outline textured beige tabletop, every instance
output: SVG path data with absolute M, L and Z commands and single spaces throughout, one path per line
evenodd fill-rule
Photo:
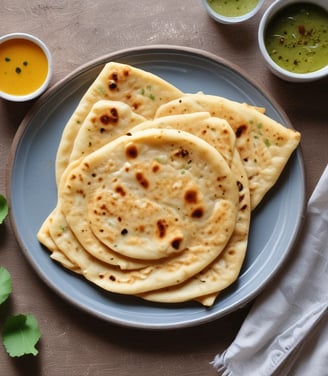
M 224 58 L 237 65 L 275 99 L 286 113 L 295 128 L 302 133 L 302 147 L 306 172 L 306 196 L 310 195 L 328 160 L 328 132 L 327 79 L 307 84 L 294 84 L 285 82 L 273 76 L 265 66 L 257 47 L 257 26 L 264 9 L 271 1 L 266 2 L 265 6 L 255 18 L 239 26 L 219 25 L 209 18 L 199 0 L 178 1 L 174 0 L 140 0 L 136 1 L 126 0 L 115 1 L 111 0 L 42 0 L 2 0 L 0 10 L 0 35 L 18 31 L 32 33 L 41 38 L 50 47 L 54 61 L 54 73 L 52 85 L 80 66 L 105 54 L 135 46 L 166 44 L 192 47 L 202 49 Z M 195 327 L 169 331 L 145 331 L 121 327 L 97 319 L 66 302 L 41 281 L 21 252 L 12 232 L 10 221 L 0 227 L 0 264 L 8 268 L 13 278 L 13 293 L 9 301 L 0 309 L 0 327 L 8 313 L 31 312 L 38 318 L 42 336 L 37 346 L 40 354 L 11 360 L 0 345 L 0 374 L 6 376 L 24 375 L 75 376 L 132 376 L 197 376 L 216 375 L 209 363 L 216 353 L 223 351 L 232 341 L 247 313 L 249 306 L 211 323 Z M 6 167 L 11 143 L 21 121 L 32 103 L 13 104 L 0 99 L 0 193 L 5 194 Z

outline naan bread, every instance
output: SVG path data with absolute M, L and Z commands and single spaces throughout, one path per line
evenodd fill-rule
M 215 219 L 217 214 L 213 209 L 213 205 L 224 201 L 225 196 L 230 203 L 232 197 L 236 198 L 237 186 L 229 167 L 221 155 L 207 143 L 188 133 L 174 130 L 149 129 L 137 132 L 131 136 L 123 136 L 104 146 L 80 161 L 66 176 L 60 187 L 59 196 L 62 201 L 62 209 L 69 225 L 81 243 L 88 250 L 95 246 L 95 238 L 90 238 L 93 233 L 103 244 L 126 256 L 138 259 L 156 259 L 170 256 L 180 252 L 191 244 L 202 240 L 198 238 L 203 230 L 209 231 L 208 226 L 216 226 Z M 219 182 L 210 188 L 210 180 L 213 185 L 214 176 Z M 222 166 L 216 171 L 212 165 Z M 96 251 L 94 256 L 103 259 Z M 210 157 L 216 159 L 209 162 Z M 192 224 L 187 229 L 190 220 Z
M 217 150 L 197 137 L 185 132 L 169 129 L 150 129 L 137 132 L 131 136 L 123 136 L 115 140 L 81 160 L 62 181 L 59 192 L 63 205 L 62 210 L 71 229 L 91 256 L 96 258 L 98 262 L 86 263 L 88 267 L 82 271 L 85 277 L 100 286 L 110 291 L 133 294 L 176 284 L 189 278 L 200 271 L 220 254 L 229 240 L 235 227 L 238 203 L 238 186 L 236 180 L 229 167 Z M 89 237 L 93 232 L 90 225 L 100 221 L 103 226 L 95 226 L 99 230 L 97 234 L 120 254 L 142 258 L 146 248 L 150 260 L 162 257 L 156 262 L 150 263 L 148 267 L 133 271 L 125 271 L 101 262 L 102 255 L 89 249 L 89 245 L 94 245 L 94 240 L 89 244 Z M 152 258 L 151 252 L 157 256 Z
M 105 263 L 97 259 L 90 254 L 86 250 L 77 239 L 68 224 L 61 208 L 61 202 L 59 201 L 57 208 L 56 213 L 52 218 L 52 224 L 49 229 L 51 238 L 52 238 L 56 245 L 56 249 L 51 254 L 51 258 L 62 264 L 66 268 L 81 274 L 86 270 L 91 263 L 97 263 L 103 267 L 104 267 Z M 114 251 L 100 244 L 98 247 L 102 247 L 102 251 L 106 254 L 106 260 L 110 260 L 109 264 L 114 267 L 118 267 L 123 270 L 136 270 L 146 267 L 148 263 L 122 256 Z
M 104 99 L 117 101 L 125 103 L 136 113 L 148 119 L 152 119 L 156 111 L 159 106 L 182 95 L 182 92 L 158 76 L 140 69 L 124 64 L 113 62 L 109 62 L 104 67 L 85 93 L 71 117 L 67 123 L 63 132 L 57 153 L 56 160 L 56 177 L 57 185 L 59 185 L 61 176 L 69 162 L 71 153 L 77 133 L 94 104 L 99 101 Z
M 106 65 L 84 95 L 65 127 L 56 156 L 56 180 L 58 188 L 58 201 L 56 207 L 42 225 L 37 235 L 40 242 L 48 248 L 54 260 L 100 287 L 111 292 L 136 295 L 146 300 L 169 303 L 195 300 L 206 306 L 211 306 L 219 294 L 237 279 L 246 253 L 251 214 L 277 180 L 288 160 L 300 142 L 300 133 L 283 126 L 265 115 L 265 109 L 206 94 L 186 94 L 155 75 L 128 65 L 111 62 Z
M 247 175 L 238 151 L 234 148 L 235 140 L 234 134 L 230 133 L 231 127 L 227 126 L 227 122 L 221 119 L 201 116 L 202 113 L 197 113 L 200 117 L 197 122 L 193 115 L 183 115 L 169 116 L 157 119 L 152 122 L 144 122 L 132 129 L 131 133 L 156 125 L 156 129 L 163 128 L 175 128 L 190 132 L 201 138 L 216 148 L 225 158 L 237 180 L 239 195 L 239 205 L 236 224 L 234 231 L 227 245 L 221 254 L 206 268 L 196 275 L 181 284 L 165 288 L 160 290 L 151 291 L 140 295 L 143 299 L 153 301 L 167 303 L 173 303 L 182 302 L 190 300 L 197 300 L 206 306 L 212 305 L 218 293 L 233 283 L 238 277 L 246 253 L 251 216 L 250 193 Z
M 42 225 L 38 233 L 38 239 L 51 253 L 51 258 L 62 264 L 66 268 L 76 272 L 79 268 L 66 257 L 57 246 L 50 233 L 50 228 L 49 224 L 52 225 L 53 221 L 53 217 L 51 212 L 46 221 Z
M 144 299 L 156 301 L 173 302 L 195 299 L 200 294 L 208 293 L 214 291 L 212 299 L 214 300 L 218 292 L 233 282 L 238 276 L 244 257 L 247 245 L 248 230 L 250 218 L 250 211 L 248 181 L 238 153 L 234 147 L 235 143 L 235 136 L 230 126 L 225 120 L 211 117 L 205 112 L 193 114 L 170 116 L 150 121 L 143 122 L 139 125 L 131 129 L 132 134 L 138 131 L 154 127 L 158 129 L 163 128 L 167 128 L 183 130 L 202 138 L 216 148 L 222 155 L 232 169 L 233 174 L 238 178 L 239 202 L 240 210 L 238 214 L 236 227 L 230 240 L 223 252 L 209 267 L 198 275 L 187 281 L 183 284 L 165 289 L 165 295 L 162 290 L 143 294 Z M 62 214 L 61 217 L 57 216 L 58 223 L 54 223 L 52 227 L 57 229 L 57 233 L 53 233 L 52 236 L 63 251 L 76 247 L 78 256 L 83 251 L 80 244 L 76 242 L 72 242 L 72 234 L 66 224 L 65 218 Z M 87 255 L 88 262 L 84 266 L 95 261 Z M 202 304 L 206 305 L 208 304 L 205 300 Z M 77 261 L 80 266 L 82 261 Z M 61 230 L 65 227 L 65 231 Z
M 88 115 L 82 124 L 75 138 L 69 160 L 71 162 L 76 160 L 89 154 L 93 151 L 98 149 L 105 144 L 126 133 L 135 126 L 146 120 L 146 118 L 132 111 L 131 107 L 122 102 L 107 100 L 100 100 L 93 105 Z
M 141 123 L 130 130 L 133 135 L 137 131 L 151 128 L 164 129 L 175 129 L 184 131 L 192 134 L 202 139 L 218 150 L 230 167 L 235 147 L 236 138 L 229 124 L 226 120 L 213 117 L 212 118 L 208 112 L 199 112 L 183 115 L 176 115 L 160 117 L 151 121 L 146 121 Z
M 145 120 L 145 118 L 133 112 L 129 106 L 122 102 L 106 100 L 98 100 L 92 107 L 79 129 L 74 141 L 69 161 L 71 163 L 82 157 L 87 155 L 126 132 L 131 128 Z M 65 249 L 56 242 L 60 241 L 58 236 L 62 231 L 54 226 L 53 222 L 57 223 L 60 218 L 61 224 L 61 228 L 67 228 L 67 224 L 62 217 L 60 210 L 60 200 L 58 200 L 57 206 L 45 221 L 38 232 L 37 236 L 39 241 L 48 248 L 52 250 L 52 257 L 61 263 L 67 262 L 64 257 Z M 134 260 L 130 260 L 120 257 L 104 246 L 104 251 L 107 256 L 107 261 L 115 265 L 120 265 L 120 267 L 130 269 L 144 266 L 145 264 Z M 71 244 L 76 246 L 76 240 L 73 233 L 66 231 L 66 237 L 70 236 L 70 240 Z
M 252 209 L 256 208 L 266 194 L 276 182 L 290 157 L 293 152 L 297 147 L 300 141 L 300 133 L 292 129 L 288 129 L 255 108 L 244 103 L 240 103 L 221 97 L 211 95 L 201 94 L 189 94 L 162 105 L 157 111 L 155 117 L 161 117 L 176 114 L 183 114 L 203 111 L 207 111 L 213 116 L 227 120 L 234 131 L 236 136 L 236 145 L 241 157 L 246 170 L 249 181 L 251 198 L 251 203 Z
M 248 186 L 248 180 L 238 152 L 234 152 L 231 170 L 238 179 L 239 193 L 239 209 L 235 229 L 227 245 L 223 251 L 211 264 L 196 275 L 181 284 L 159 290 L 152 291 L 138 295 L 146 300 L 165 303 L 172 303 L 183 302 L 191 300 L 197 300 L 205 306 L 211 306 L 220 292 L 232 284 L 238 278 L 245 256 L 247 247 L 251 213 L 249 187 Z
M 114 266 L 117 266 L 124 270 L 138 269 L 147 266 L 148 264 L 139 260 L 130 258 L 120 254 L 99 241 L 92 232 L 88 238 L 88 243 L 81 243 L 78 238 L 71 229 L 64 213 L 64 206 L 60 191 L 59 191 L 57 204 L 56 208 L 48 219 L 48 229 L 44 224 L 41 229 L 46 229 L 50 234 L 52 240 L 56 246 L 55 252 L 52 253 L 52 257 L 63 264 L 66 259 L 73 263 L 77 269 L 82 266 L 78 263 L 76 263 L 75 258 L 70 257 L 72 249 L 84 253 L 86 249 L 92 253 L 101 255 L 100 260 Z M 62 178 L 65 182 L 67 176 L 70 176 L 71 172 L 79 165 L 81 160 L 79 160 L 71 163 L 64 172 Z M 43 233 L 39 230 L 38 236 L 39 240 L 44 238 Z M 61 252 L 63 256 L 61 260 L 59 256 Z

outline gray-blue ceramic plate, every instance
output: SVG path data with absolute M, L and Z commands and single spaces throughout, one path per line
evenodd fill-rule
M 84 310 L 98 317 L 120 325 L 149 329 L 159 329 L 178 328 L 197 325 L 217 319 L 243 306 L 254 298 L 273 277 L 290 252 L 301 225 L 305 198 L 304 169 L 301 151 L 297 150 L 293 155 L 276 185 L 269 193 L 262 204 L 253 214 L 247 256 L 238 281 L 220 295 L 215 304 L 210 308 L 205 308 L 194 302 L 168 305 L 150 303 L 134 297 L 117 295 L 102 291 L 82 278 L 64 269 L 49 257 L 49 252 L 40 245 L 36 238 L 36 234 L 41 224 L 56 204 L 56 191 L 54 166 L 56 152 L 63 128 L 86 90 L 99 73 L 105 63 L 112 60 L 133 65 L 156 74 L 170 82 L 185 92 L 203 91 L 204 93 L 224 96 L 234 100 L 265 107 L 268 115 L 291 128 L 288 120 L 283 112 L 274 101 L 236 67 L 217 57 L 206 52 L 188 48 L 165 46 L 153 46 L 125 50 L 105 56 L 82 67 L 60 82 L 38 101 L 23 121 L 13 143 L 9 166 L 8 194 L 10 200 L 12 224 L 21 248 L 35 270 L 45 282 L 65 299 Z

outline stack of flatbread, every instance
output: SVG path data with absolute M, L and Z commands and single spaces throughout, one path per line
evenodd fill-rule
M 290 157 L 300 142 L 300 133 L 287 128 L 266 116 L 263 109 L 202 93 L 186 94 L 155 75 L 128 65 L 111 62 L 106 65 L 82 98 L 64 129 L 56 157 L 56 179 L 58 191 L 57 205 L 45 220 L 37 235 L 40 242 L 51 251 L 51 257 L 66 268 L 80 274 L 99 287 L 113 293 L 134 295 L 150 301 L 170 303 L 195 300 L 206 306 L 211 306 L 220 292 L 232 284 L 238 277 L 246 252 L 252 211 L 276 182 Z

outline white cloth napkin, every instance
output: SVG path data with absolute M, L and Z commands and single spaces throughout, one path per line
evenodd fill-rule
M 228 376 L 270 376 L 274 375 L 285 376 L 323 376 L 328 375 L 328 229 L 328 164 L 308 203 L 304 226 L 293 254 L 284 269 L 255 302 L 236 337 L 230 346 L 221 354 L 216 355 L 212 363 L 217 370 L 219 375 Z

